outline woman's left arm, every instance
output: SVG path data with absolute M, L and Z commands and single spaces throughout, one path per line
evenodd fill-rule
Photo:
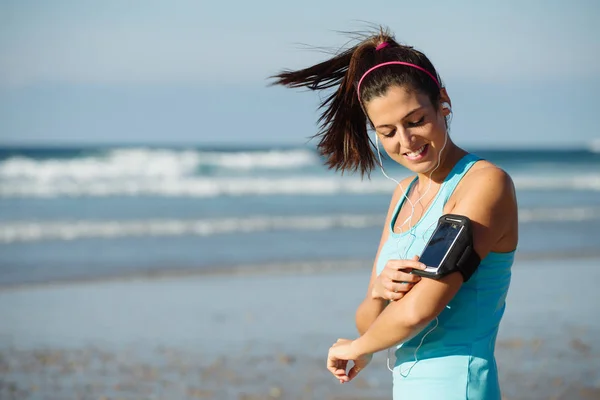
M 332 347 L 329 358 L 351 357 L 343 359 L 354 359 L 366 354 L 377 352 L 406 341 L 418 333 L 442 311 L 459 290 L 463 282 L 462 274 L 455 272 L 439 280 L 423 279 L 412 288 L 401 300 L 391 303 L 377 318 L 364 335 L 353 341 L 346 342 L 347 347 L 339 345 Z M 462 195 L 457 196 L 454 206 L 445 212 L 467 216 L 472 222 L 475 250 L 482 259 L 492 250 L 496 250 L 496 246 L 511 230 L 512 226 L 516 221 L 516 198 L 512 181 L 508 175 L 499 168 L 491 166 L 482 168 L 467 175 L 461 191 Z

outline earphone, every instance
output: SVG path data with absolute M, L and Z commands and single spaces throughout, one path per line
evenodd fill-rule
M 411 225 L 415 210 L 415 204 L 408 198 L 408 194 L 400 182 L 388 176 L 383 167 L 382 157 L 379 149 L 377 132 L 375 135 L 375 142 L 378 155 L 380 168 L 384 176 L 398 185 L 402 191 L 404 198 L 411 206 L 411 215 L 399 226 L 402 227 L 408 222 L 409 224 L 408 228 L 405 232 L 409 233 L 412 237 L 412 242 L 405 247 L 404 256 L 400 255 L 403 259 L 407 259 L 407 253 L 410 248 L 416 239 L 416 232 L 411 232 L 415 225 Z M 452 116 L 452 109 L 448 102 L 441 103 L 442 109 L 446 109 L 450 112 L 446 117 L 446 129 L 444 143 L 438 154 L 438 161 L 435 167 L 429 174 L 429 184 L 425 192 L 417 199 L 416 204 L 419 204 L 431 188 L 431 180 L 432 174 L 440 167 L 442 153 L 446 146 L 448 141 L 449 131 L 449 126 Z M 400 366 L 399 371 L 401 376 L 406 378 L 412 369 L 419 361 L 417 354 L 426 337 L 438 327 L 439 323 L 437 315 L 435 319 L 435 324 L 428 332 L 423 335 L 419 344 L 414 353 L 414 361 L 407 371 L 403 372 Z M 391 348 L 387 349 L 387 367 L 393 374 L 393 368 L 390 367 L 390 352 Z M 400 238 L 397 242 L 398 254 L 402 253 L 399 248 Z M 438 222 L 435 220 L 432 225 Z
M 447 144 L 448 137 L 449 133 L 449 125 L 451 121 L 452 111 L 450 104 L 447 102 L 443 102 L 441 106 L 445 109 L 449 110 L 449 114 L 446 118 L 447 125 L 444 143 L 438 154 L 438 161 L 435 168 L 430 172 L 429 177 L 429 184 L 426 191 L 416 200 L 417 205 L 425 196 L 431 188 L 431 177 L 434 172 L 439 168 L 441 161 L 441 155 Z M 378 144 L 378 137 L 375 132 L 375 141 L 377 153 L 378 153 L 379 165 L 383 175 L 388 179 L 392 181 L 398 185 L 401 189 L 404 197 L 406 201 L 410 204 L 411 208 L 411 214 L 400 226 L 401 228 L 405 224 L 410 220 L 411 221 L 414 214 L 415 205 L 408 197 L 406 191 L 400 182 L 388 176 L 383 168 L 382 156 L 381 155 Z M 409 225 L 408 231 L 413 228 Z

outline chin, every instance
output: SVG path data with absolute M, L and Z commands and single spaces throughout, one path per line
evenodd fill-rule
M 401 163 L 396 159 L 397 162 L 412 172 L 419 174 L 426 174 L 431 172 L 438 166 L 437 160 L 425 160 L 418 162 L 411 162 L 403 159 Z
M 431 172 L 436 168 L 437 164 L 438 163 L 433 163 L 427 162 L 425 163 L 421 163 L 417 165 L 410 165 L 412 166 L 407 169 L 409 169 L 413 172 L 419 174 L 427 174 Z

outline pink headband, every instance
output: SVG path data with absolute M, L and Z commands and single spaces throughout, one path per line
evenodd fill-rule
M 428 71 L 422 67 L 412 63 L 397 61 L 392 61 L 390 62 L 386 62 L 376 65 L 365 72 L 360 79 L 357 85 L 357 94 L 360 100 L 360 87 L 365 77 L 374 70 L 384 66 L 391 65 L 402 65 L 411 67 L 415 68 L 424 72 L 432 78 L 438 87 L 441 87 L 436 77 Z M 376 50 L 380 50 L 377 47 Z M 380 44 L 378 47 L 382 45 Z

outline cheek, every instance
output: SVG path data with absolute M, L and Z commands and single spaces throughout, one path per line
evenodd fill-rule
M 380 145 L 382 149 L 382 154 L 384 151 L 386 155 L 395 160 L 398 161 L 399 159 L 400 146 L 398 142 L 392 138 L 385 138 L 382 140 L 380 140 Z
M 435 128 L 437 128 L 434 133 L 435 137 L 437 141 L 443 143 L 445 140 L 447 132 L 446 126 L 445 125 L 441 125 L 437 127 Z
M 423 137 L 431 141 L 438 141 L 443 140 L 446 132 L 445 125 L 439 125 L 437 120 L 433 123 L 431 123 L 425 126 L 421 132 L 415 134 Z
M 383 149 L 388 154 L 393 151 L 395 145 L 394 141 L 390 138 L 379 136 L 379 144 Z

